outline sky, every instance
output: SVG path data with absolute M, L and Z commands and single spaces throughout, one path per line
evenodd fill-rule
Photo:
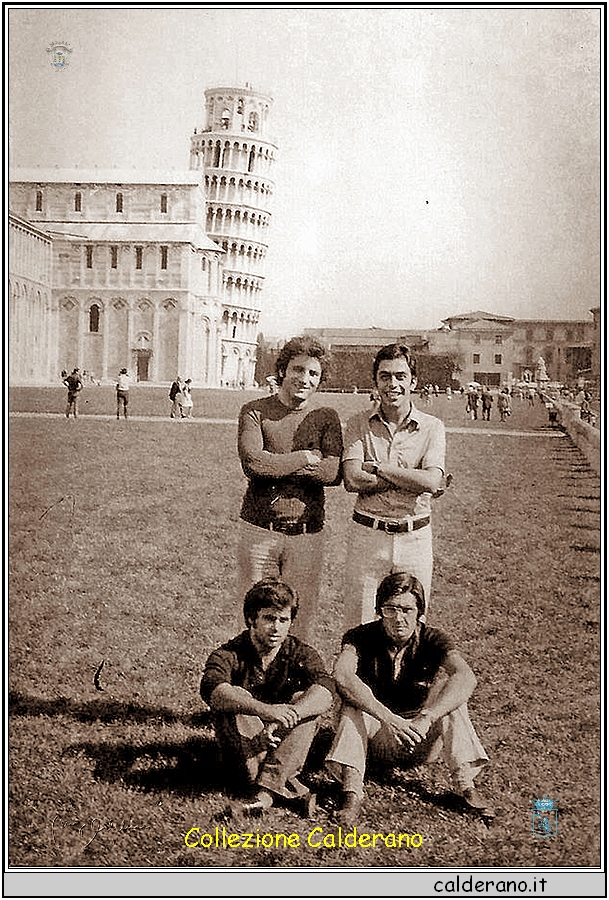
M 28 8 L 8 5 L 8 133 L 10 164 L 15 167 L 188 169 L 191 133 L 204 124 L 205 88 L 249 84 L 274 97 L 268 132 L 278 147 L 265 286 L 262 293 L 260 329 L 268 337 L 287 337 L 307 327 L 362 327 L 435 329 L 444 318 L 478 309 L 507 316 L 591 320 L 589 309 L 600 304 L 600 5 L 522 9 L 516 5 L 399 7 L 253 6 L 77 8 L 51 4 Z M 67 68 L 55 72 L 46 49 L 54 42 L 66 42 L 72 49 Z

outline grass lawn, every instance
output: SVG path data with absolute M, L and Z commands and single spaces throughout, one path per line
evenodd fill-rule
M 448 426 L 448 465 L 455 483 L 434 508 L 435 567 L 431 622 L 455 634 L 479 681 L 469 711 L 492 761 L 478 782 L 500 809 L 490 828 L 450 803 L 446 770 L 439 764 L 411 773 L 394 770 L 369 782 L 360 831 L 421 833 L 424 842 L 417 850 L 306 847 L 306 836 L 314 826 L 332 832 L 335 799 L 328 781 L 314 769 L 304 777 L 319 789 L 320 809 L 310 822 L 279 808 L 245 829 L 299 834 L 299 849 L 188 849 L 183 836 L 192 827 L 240 832 L 242 827 L 228 819 L 213 734 L 197 688 L 207 653 L 242 628 L 241 599 L 236 592 L 236 524 L 245 483 L 235 452 L 235 424 L 171 422 L 165 388 L 134 387 L 131 422 L 116 423 L 112 388 L 88 387 L 78 422 L 55 416 L 15 417 L 10 419 L 10 736 L 10 866 L 43 866 L 240 866 L 595 866 L 599 864 L 600 552 L 600 483 L 569 439 L 548 428 L 545 408 L 517 405 L 508 425 L 467 421 L 462 398 L 435 400 L 429 411 L 441 416 Z M 340 644 L 346 529 L 354 498 L 339 487 L 327 491 L 328 542 L 316 645 L 330 665 Z M 64 412 L 65 389 L 52 387 L 11 390 L 10 409 L 16 412 Z M 234 419 L 250 392 L 195 391 L 195 417 Z M 560 828 L 556 838 L 538 839 L 531 834 L 531 801 L 545 794 L 559 801 Z M 366 402 L 366 396 L 326 394 L 316 399 L 335 406 L 343 418 Z M 319 759 L 329 732 L 321 733 Z

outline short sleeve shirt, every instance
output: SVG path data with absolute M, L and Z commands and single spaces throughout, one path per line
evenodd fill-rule
M 265 703 L 289 703 L 295 692 L 308 690 L 313 684 L 319 684 L 334 692 L 334 680 L 327 674 L 324 664 L 316 650 L 293 635 L 288 635 L 276 656 L 265 671 L 262 667 L 260 657 L 250 638 L 249 631 L 245 631 L 214 651 L 207 661 L 201 683 L 201 695 L 208 704 L 214 690 L 219 684 L 226 683 L 244 688 L 256 699 Z
M 389 647 L 382 621 L 378 620 L 350 630 L 343 637 L 343 646 L 348 644 L 355 647 L 358 657 L 357 675 L 369 686 L 377 699 L 394 712 L 403 712 L 420 708 L 425 702 L 431 685 L 449 652 L 456 648 L 452 638 L 443 631 L 423 624 L 419 626 L 406 646 L 400 662 L 397 677 L 394 677 L 394 663 L 389 651 Z
M 393 435 L 383 418 L 379 407 L 371 412 L 365 410 L 353 417 L 346 423 L 343 460 L 387 462 L 406 468 L 426 469 L 437 467 L 444 471 L 445 461 L 445 431 L 443 422 L 435 417 L 421 412 L 412 405 L 408 417 L 402 421 Z M 431 510 L 431 492 L 417 494 L 397 489 L 371 494 L 359 494 L 355 504 L 356 511 L 377 517 L 401 519 L 405 517 L 429 514 Z

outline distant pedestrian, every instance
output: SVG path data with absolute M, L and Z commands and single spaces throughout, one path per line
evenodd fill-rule
M 511 415 L 510 400 L 509 394 L 505 388 L 499 395 L 497 400 L 497 404 L 501 422 L 505 422 L 507 418 Z
M 584 396 L 581 402 L 580 407 L 580 418 L 584 421 L 590 423 L 592 418 L 592 411 L 590 402 L 592 398 L 591 399 L 591 395 L 588 391 L 584 391 Z
M 451 385 L 448 385 L 445 390 L 446 398 L 447 400 L 451 400 L 452 396 L 452 390 L 450 386 Z
M 80 375 L 79 368 L 75 367 L 70 375 L 65 378 L 64 383 L 68 390 L 66 412 L 66 418 L 69 418 L 71 411 L 75 419 L 77 416 L 77 400 L 79 392 L 82 390 L 83 386 L 82 380 Z
M 171 418 L 181 418 L 180 407 L 180 397 L 182 389 L 182 381 L 180 376 L 178 375 L 170 387 L 169 398 L 172 404 L 170 415 Z
M 482 394 L 482 419 L 490 422 L 491 411 L 494 400 L 493 396 L 489 389 L 485 388 Z
M 122 406 L 124 418 L 127 419 L 128 417 L 127 409 L 129 400 L 129 391 L 130 379 L 126 368 L 121 368 L 116 385 L 116 397 L 117 401 L 116 416 L 118 421 L 120 418 L 121 405 Z
M 477 420 L 478 414 L 479 397 L 476 389 L 473 388 L 468 391 L 467 397 L 466 412 L 469 412 L 472 420 Z
M 182 418 L 191 418 L 192 416 L 193 403 L 191 389 L 192 379 L 186 379 L 182 388 L 181 394 L 180 409 Z

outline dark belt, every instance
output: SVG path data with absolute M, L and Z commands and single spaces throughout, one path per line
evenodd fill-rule
M 362 525 L 391 534 L 396 533 L 404 533 L 414 531 L 426 526 L 430 523 L 430 516 L 415 519 L 411 518 L 401 521 L 388 521 L 354 511 L 352 517 L 355 522 Z
M 288 535 L 301 535 L 307 533 L 314 533 L 320 530 L 319 528 L 311 527 L 307 522 L 299 523 L 292 523 L 270 522 L 259 526 L 274 532 L 279 532 Z

